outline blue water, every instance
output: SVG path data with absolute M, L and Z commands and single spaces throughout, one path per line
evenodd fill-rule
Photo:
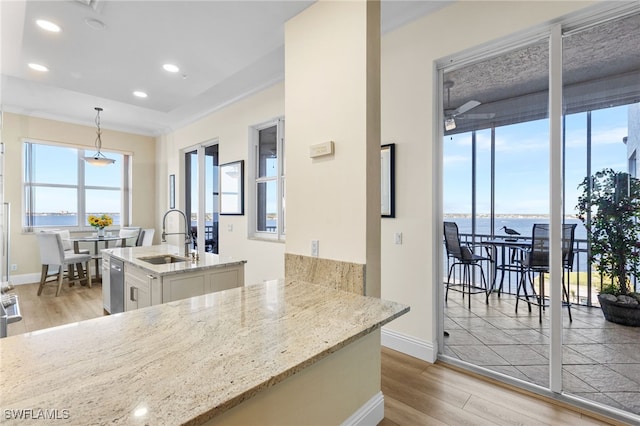
M 495 218 L 495 226 L 494 235 L 498 237 L 507 235 L 501 228 L 504 226 L 516 230 L 524 237 L 530 237 L 532 233 L 533 224 L 538 223 L 548 223 L 547 218 Z M 464 217 L 446 217 L 445 221 L 452 221 L 457 223 L 460 233 L 471 234 L 472 230 L 471 218 Z M 571 219 L 567 218 L 564 223 L 571 224 L 577 224 L 575 232 L 575 240 L 586 240 L 587 236 L 586 228 L 579 219 Z M 490 218 L 476 218 L 476 234 L 487 235 L 491 235 Z
M 34 222 L 34 226 L 89 226 L 86 218 L 83 224 L 78 224 L 77 215 L 49 215 L 45 216 L 41 215 L 33 216 Z M 113 219 L 113 225 L 120 225 L 120 214 L 114 214 L 108 213 Z M 26 217 L 25 222 L 26 224 Z
M 540 223 L 548 223 L 547 218 L 515 218 L 508 217 L 504 218 L 496 218 L 494 236 L 501 237 L 508 235 L 500 228 L 506 226 L 519 232 L 522 237 L 531 237 L 532 233 L 533 224 Z M 457 223 L 460 234 L 471 234 L 472 230 L 471 218 L 465 217 L 445 217 L 445 221 L 452 221 Z M 571 224 L 577 224 L 574 237 L 576 241 L 581 240 L 586 241 L 587 235 L 586 229 L 579 219 L 571 219 L 567 218 L 564 223 Z M 476 218 L 476 235 L 490 235 L 491 231 L 489 218 Z M 586 271 L 588 267 L 588 263 L 586 253 L 577 253 L 574 259 L 574 271 Z M 577 245 L 582 250 L 586 250 L 586 243 L 582 242 Z

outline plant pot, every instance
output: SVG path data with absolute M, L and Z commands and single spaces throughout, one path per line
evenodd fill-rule
M 640 304 L 630 305 L 610 301 L 602 297 L 602 295 L 598 295 L 598 299 L 604 316 L 607 321 L 628 326 L 636 327 L 640 327 Z
M 97 235 L 99 238 L 103 238 L 105 235 L 105 229 L 103 228 L 98 228 L 97 231 Z

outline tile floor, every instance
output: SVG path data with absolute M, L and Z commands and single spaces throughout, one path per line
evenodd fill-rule
M 503 294 L 499 299 L 495 293 L 491 295 L 489 305 L 484 304 L 484 294 L 472 295 L 471 311 L 459 292 L 450 292 L 445 308 L 445 329 L 450 335 L 445 341 L 445 354 L 507 375 L 548 387 L 549 377 L 548 357 L 549 345 L 549 329 L 548 312 L 543 312 L 543 323 L 539 323 L 538 308 L 532 305 L 532 313 L 528 312 L 527 305 L 520 302 L 517 315 L 515 311 L 515 296 Z M 604 318 L 599 308 L 571 305 L 573 322 L 569 322 L 567 308 L 563 306 L 563 364 L 563 378 L 565 392 L 640 415 L 640 328 L 623 326 L 608 322 Z

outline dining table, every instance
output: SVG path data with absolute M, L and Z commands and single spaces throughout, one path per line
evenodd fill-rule
M 95 272 L 96 270 L 95 279 L 97 280 L 101 280 L 99 263 L 102 256 L 99 247 L 100 243 L 104 243 L 104 249 L 109 248 L 109 242 L 122 240 L 122 246 L 126 246 L 126 238 L 123 238 L 117 235 L 109 236 L 111 235 L 101 236 L 88 235 L 88 236 L 73 237 L 69 239 L 73 244 L 75 253 L 80 253 L 79 243 L 84 242 L 93 243 L 94 247 L 92 257 L 95 262 Z

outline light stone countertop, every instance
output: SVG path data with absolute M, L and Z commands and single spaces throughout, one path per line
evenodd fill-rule
M 285 284 L 279 280 L 219 292 L 20 335 L 0 339 L 0 406 L 3 410 L 20 409 L 58 410 L 59 418 L 55 424 L 124 424 L 129 425 L 200 424 L 224 412 L 409 311 L 408 306 L 298 281 Z
M 198 261 L 185 260 L 184 262 L 180 262 L 165 264 L 152 264 L 139 259 L 141 258 L 155 256 L 165 254 L 184 258 L 184 250 L 172 245 L 163 244 L 159 245 L 123 248 L 104 249 L 102 253 L 107 252 L 113 256 L 135 266 L 146 270 L 158 276 L 180 273 L 190 272 L 214 268 L 231 266 L 246 263 L 246 260 L 239 260 L 228 257 L 224 257 L 210 253 L 201 253 Z

